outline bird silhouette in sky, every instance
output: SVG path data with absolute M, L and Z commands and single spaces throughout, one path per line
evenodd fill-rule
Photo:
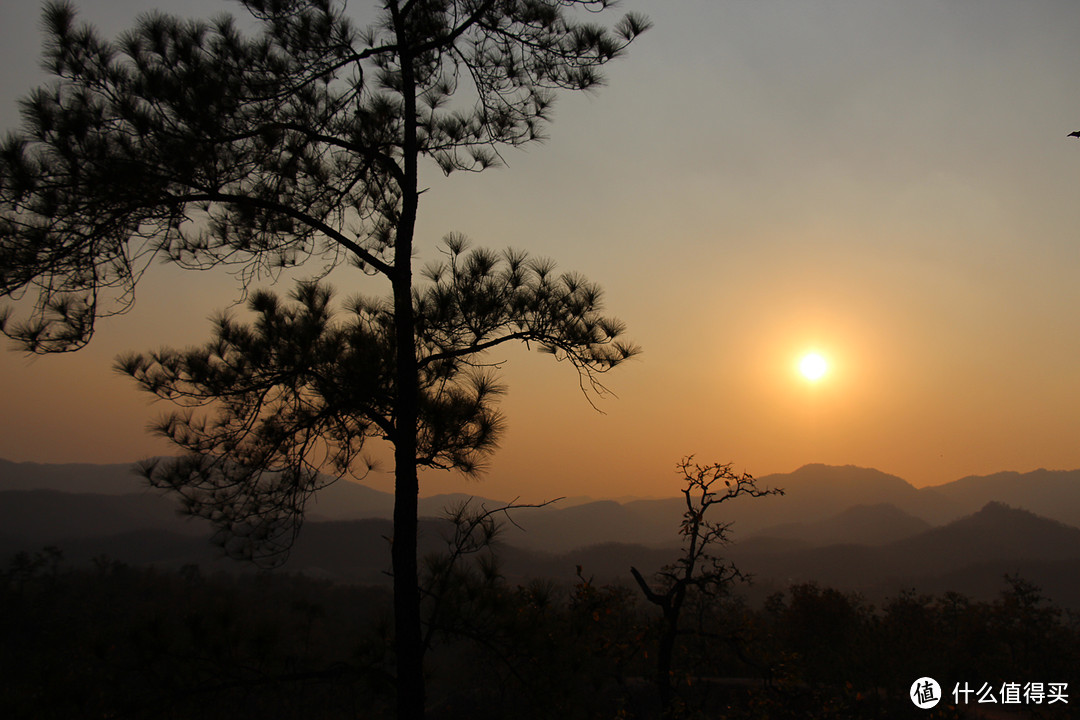
M 1080 138 L 1080 131 L 1076 131 L 1071 133 L 1066 137 L 1075 137 Z

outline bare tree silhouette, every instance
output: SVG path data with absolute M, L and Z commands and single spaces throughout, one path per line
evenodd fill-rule
M 660 589 L 654 589 L 634 566 L 629 570 L 648 601 L 658 606 L 662 612 L 662 624 L 657 654 L 656 681 L 663 712 L 670 712 L 675 698 L 675 689 L 672 679 L 672 663 L 681 614 L 689 594 L 695 592 L 703 596 L 711 596 L 723 592 L 734 582 L 745 577 L 733 564 L 714 554 L 717 548 L 729 543 L 730 524 L 705 519 L 710 508 L 740 496 L 759 497 L 784 494 L 782 489 L 760 489 L 750 474 L 733 472 L 731 464 L 696 464 L 691 457 L 686 457 L 676 465 L 686 486 L 682 488 L 686 506 L 679 532 L 683 539 L 682 555 L 672 564 L 664 567 L 657 575 Z

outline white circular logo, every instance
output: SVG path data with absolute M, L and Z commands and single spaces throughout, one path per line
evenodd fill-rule
M 909 696 L 915 706 L 921 709 L 929 709 L 934 707 L 941 701 L 941 688 L 937 681 L 929 677 L 921 677 L 912 684 Z

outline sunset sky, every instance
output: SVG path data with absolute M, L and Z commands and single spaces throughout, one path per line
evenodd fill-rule
M 1065 135 L 1080 128 L 1080 4 L 1074 0 L 627 0 L 620 8 L 647 13 L 655 24 L 608 73 L 609 86 L 594 94 L 560 96 L 547 143 L 506 154 L 510 167 L 444 179 L 432 165 L 424 177 L 417 267 L 437 258 L 437 241 L 450 230 L 465 233 L 479 246 L 522 248 L 584 274 L 605 288 L 608 311 L 625 321 L 644 353 L 606 378 L 617 397 L 599 401 L 600 414 L 582 397 L 573 369 L 519 348 L 504 353 L 508 431 L 483 480 L 470 482 L 448 473 L 425 473 L 421 494 L 457 491 L 532 501 L 556 495 L 665 496 L 678 492 L 673 464 L 688 453 L 762 476 L 816 462 L 876 467 L 922 487 L 1001 470 L 1080 469 L 1080 141 Z M 144 429 L 163 410 L 109 369 L 120 352 L 200 343 L 210 335 L 207 318 L 239 297 L 236 281 L 222 272 L 194 273 L 156 265 L 143 280 L 134 312 L 102 322 L 89 348 L 71 355 L 30 359 L 10 350 L 0 355 L 0 458 L 41 462 L 124 462 L 171 450 Z M 18 123 L 16 100 L 42 81 L 38 2 L 15 0 L 0 7 L 0 126 L 12 130 Z M 112 36 L 148 8 L 202 17 L 243 8 L 210 0 L 76 0 L 84 18 Z M 388 288 L 345 268 L 331 276 L 339 290 L 384 293 Z M 829 365 L 816 383 L 799 374 L 800 358 L 815 350 Z M 364 481 L 385 491 L 393 480 L 388 465 Z

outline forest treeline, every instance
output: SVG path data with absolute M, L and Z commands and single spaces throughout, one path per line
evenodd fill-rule
M 100 557 L 91 568 L 66 564 L 59 549 L 12 557 L 0 577 L 1 663 L 0 716 L 11 718 L 391 718 L 394 703 L 392 599 L 388 588 L 338 584 L 294 573 L 205 574 L 195 565 L 172 570 L 130 566 Z M 934 596 L 905 591 L 875 607 L 856 595 L 813 584 L 796 584 L 753 607 L 734 593 L 689 598 L 670 671 L 677 698 L 667 715 L 688 718 L 815 718 L 962 717 L 976 706 L 953 706 L 953 684 L 1064 683 L 1080 689 L 1080 617 L 1054 606 L 1029 581 L 1010 575 L 996 600 L 980 602 L 955 593 Z M 502 577 L 495 554 L 477 554 L 429 584 L 425 607 L 431 718 L 660 718 L 654 660 L 663 620 L 634 587 L 593 583 L 583 567 L 575 584 L 560 584 L 540 579 L 517 585 Z M 939 679 L 945 698 L 934 710 L 917 711 L 907 696 L 912 682 L 923 675 Z M 1016 705 L 1017 717 L 1066 718 L 1080 699 L 1067 702 Z

